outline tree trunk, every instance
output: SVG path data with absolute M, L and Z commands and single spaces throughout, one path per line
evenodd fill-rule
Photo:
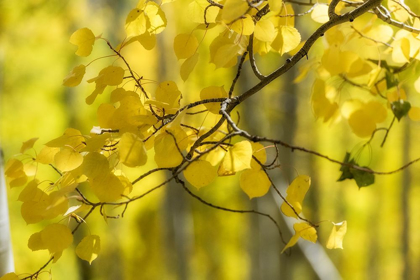
M 3 163 L 3 154 L 0 146 L 0 234 L 0 276 L 10 272 L 14 272 L 14 266 L 12 250 L 11 241 L 9 220 L 6 188 L 6 184 L 4 176 Z

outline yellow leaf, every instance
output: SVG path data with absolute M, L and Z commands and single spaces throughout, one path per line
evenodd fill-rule
M 21 153 L 23 153 L 27 151 L 27 150 L 32 148 L 35 143 L 39 138 L 32 138 L 27 141 L 23 142 L 20 152 Z
M 347 51 L 341 51 L 337 46 L 332 46 L 325 51 L 321 59 L 322 66 L 332 75 L 335 75 L 349 72 L 352 65 L 358 58 L 359 60 L 359 55 L 353 52 Z M 331 61 L 340 61 L 340 63 L 331 63 Z
M 350 127 L 355 134 L 361 138 L 370 137 L 375 129 L 376 129 L 376 124 L 373 118 L 367 114 L 365 110 L 361 109 L 360 109 L 358 110 L 357 110 L 351 114 L 348 120 Z
M 417 92 L 420 93 L 420 77 L 418 77 L 414 84 L 414 87 Z
M 268 0 L 269 5 L 270 7 L 270 11 L 276 12 L 280 12 L 281 8 L 282 10 L 282 5 L 285 4 L 281 1 L 275 0 Z
M 77 130 L 72 128 L 67 128 L 62 136 L 52 140 L 45 144 L 46 146 L 51 147 L 59 147 L 70 146 L 76 149 L 79 149 L 84 146 L 83 142 L 84 138 L 81 133 Z
M 194 35 L 190 34 L 180 34 L 175 37 L 174 41 L 174 45 L 173 47 L 178 60 L 188 58 L 192 56 L 196 53 L 198 46 L 198 41 Z
M 109 173 L 104 176 L 100 177 L 95 177 L 90 181 L 90 185 L 94 193 L 98 198 L 102 202 L 112 202 L 122 198 L 120 197 L 124 192 L 124 186 L 118 178 L 117 176 L 112 173 Z
M 325 4 L 315 4 L 313 11 L 312 9 L 311 17 L 315 22 L 322 23 L 329 21 L 328 10 L 328 6 Z
M 343 249 L 343 245 L 342 244 L 345 233 L 346 235 L 347 227 L 347 223 L 348 222 L 344 221 L 343 222 L 335 224 L 335 222 L 332 231 L 328 239 L 326 246 L 329 249 Z
M 316 79 L 313 86 L 311 99 L 313 112 L 316 118 L 323 118 L 325 123 L 331 119 L 332 121 L 336 118 L 338 111 L 338 104 L 329 100 L 326 96 L 335 92 L 331 92 L 331 89 L 326 86 L 325 82 L 319 79 Z M 332 89 L 333 91 L 336 89 Z
M 141 35 L 137 37 L 138 42 L 147 50 L 151 50 L 155 47 L 156 43 L 156 35 L 148 32 L 146 32 Z
M 75 250 L 78 257 L 89 262 L 90 265 L 94 259 L 95 260 L 99 254 L 100 250 L 100 237 L 96 235 L 89 235 L 85 237 L 84 237 L 78 245 Z
M 315 243 L 317 239 L 317 234 L 316 229 L 307 223 L 305 222 L 301 222 L 303 223 L 295 223 L 293 227 L 294 227 L 295 233 L 294 235 L 286 245 L 282 251 L 281 253 L 283 253 L 286 249 L 295 245 L 299 239 L 299 238 L 303 238 L 304 239 L 312 242 Z
M 52 224 L 49 225 L 41 231 L 41 237 L 42 243 L 45 247 L 52 254 L 62 251 L 71 245 L 73 241 L 73 236 L 70 230 L 67 226 L 60 224 Z
M 414 107 L 413 105 L 410 109 L 410 111 L 408 113 L 409 118 L 414 121 L 420 121 L 420 108 L 418 107 Z
M 189 18 L 192 22 L 199 23 L 204 23 L 204 12 L 209 4 L 206 0 L 193 0 L 188 6 L 188 12 Z M 214 23 L 221 9 L 215 6 L 212 6 L 207 9 L 206 16 L 206 22 L 209 23 Z
M 158 135 L 155 139 L 154 146 L 155 154 L 154 159 L 156 163 L 159 168 L 174 167 L 178 166 L 182 161 L 183 157 L 178 150 L 173 137 L 169 134 L 165 132 Z M 186 148 L 187 138 L 187 134 L 183 130 L 179 130 L 179 131 L 175 136 L 179 147 L 181 151 Z M 183 142 L 184 144 L 180 144 Z
M 385 121 L 387 116 L 387 110 L 383 104 L 381 102 L 372 100 L 367 103 L 363 108 L 364 110 L 375 123 L 380 123 Z
M 287 189 L 286 194 L 287 192 L 286 200 L 293 207 L 297 214 L 300 214 L 302 211 L 302 206 L 303 200 L 311 184 L 311 180 L 309 176 L 305 175 L 301 175 L 296 177 Z M 297 216 L 291 207 L 284 201 L 281 206 L 281 210 L 283 214 L 289 217 L 297 218 Z
M 215 179 L 217 175 L 217 172 L 215 167 L 211 165 L 208 161 L 198 160 L 193 162 L 185 169 L 183 173 L 187 181 L 192 185 L 198 189 L 202 187 L 206 186 L 212 183 Z
M 301 40 L 301 36 L 298 30 L 295 28 L 291 26 L 280 26 L 277 35 L 274 40 L 271 44 L 271 47 L 282 55 L 285 53 L 289 52 L 296 48 L 299 44 Z
M 234 22 L 230 27 L 233 30 L 238 34 L 247 35 L 247 36 L 252 34 L 253 33 L 254 33 L 255 26 L 254 22 L 252 18 L 248 13 L 247 15 L 246 13 L 245 18 L 242 18 Z
M 167 24 L 166 16 L 158 4 L 151 1 L 149 1 L 148 3 L 147 1 L 145 8 L 144 7 L 144 12 L 147 16 L 150 22 L 150 26 L 147 31 L 152 34 L 157 34 L 162 32 L 165 28 Z
M 234 20 L 238 19 L 243 15 L 245 14 L 249 7 L 247 2 L 243 0 L 227 0 L 224 5 L 223 9 L 222 10 L 222 20 L 226 22 L 226 23 L 230 23 Z
M 145 14 L 141 9 L 137 8 L 131 10 L 128 15 L 126 19 L 125 26 L 126 33 L 128 38 L 141 35 L 146 32 L 147 29 L 150 24 Z
M 147 155 L 145 147 L 143 141 L 139 137 L 132 133 L 127 132 L 122 135 L 120 140 L 119 147 L 119 158 L 122 163 L 127 166 L 131 167 L 141 166 L 147 163 Z
M 205 155 L 204 159 L 210 163 L 211 165 L 215 166 L 220 163 L 220 162 L 224 157 L 226 153 L 226 151 L 220 147 L 217 147 Z
M 264 170 L 260 169 L 250 169 L 242 172 L 240 179 L 240 186 L 244 192 L 248 195 L 250 199 L 263 196 L 268 192 L 271 185 L 271 183 Z
M 124 69 L 118 66 L 111 66 L 113 65 L 106 67 L 99 72 L 98 76 L 88 80 L 88 84 L 94 82 L 98 85 L 116 86 L 122 83 L 124 76 Z
M 201 90 L 200 95 L 200 99 L 202 100 L 220 98 L 227 98 L 228 94 L 225 90 L 223 86 L 220 87 L 216 86 L 210 86 Z M 218 114 L 220 109 L 220 102 L 213 102 L 211 103 L 205 103 L 204 106 L 205 106 L 207 110 L 214 114 Z
M 38 232 L 31 235 L 28 241 L 28 248 L 32 250 L 33 251 L 43 250 L 47 248 L 46 247 L 42 241 L 41 232 Z
M 107 158 L 104 155 L 97 152 L 91 152 L 85 156 L 83 162 L 82 166 L 83 174 L 85 174 L 88 178 L 103 177 L 107 175 L 110 171 L 109 163 Z
M 83 78 L 86 71 L 86 66 L 81 64 L 73 68 L 69 75 L 68 76 L 64 78 L 63 83 L 64 86 L 70 87 L 74 87 L 80 84 Z
M 186 59 L 181 66 L 180 73 L 182 80 L 185 82 L 188 78 L 190 74 L 195 67 L 198 62 L 199 58 L 199 54 L 197 53 L 194 54 L 194 55 Z
M 252 147 L 250 141 L 242 141 L 237 143 L 230 147 L 218 169 L 218 176 L 226 176 L 233 175 L 237 172 L 247 169 L 251 168 L 252 151 Z
M 0 280 L 19 280 L 20 278 L 13 272 L 9 273 L 8 273 L 4 275 L 1 278 L 0 276 Z
M 267 157 L 266 155 L 266 151 L 263 145 L 257 142 L 251 142 L 252 147 L 253 151 L 253 157 L 254 157 L 262 164 L 265 164 Z M 261 167 L 259 163 L 255 161 L 255 159 L 254 158 L 252 159 L 251 164 L 251 168 L 257 170 L 261 169 Z
M 78 47 L 78 50 L 76 51 L 76 55 L 85 57 L 89 55 L 92 52 L 93 46 L 95 42 L 95 36 L 91 30 L 87 28 L 83 28 L 76 31 L 72 34 L 70 38 L 70 42 Z
M 73 170 L 81 165 L 83 161 L 83 156 L 78 152 L 73 149 L 68 147 L 64 147 L 54 156 L 54 160 L 56 168 L 64 172 Z
M 5 176 L 13 178 L 17 178 L 22 176 L 25 175 L 23 168 L 24 167 L 22 162 L 19 160 L 12 158 L 7 162 L 7 163 L 5 167 Z
M 264 20 L 261 20 L 257 22 L 255 26 L 254 33 L 255 38 L 261 41 L 266 42 L 272 42 L 276 37 L 276 31 L 274 26 L 272 22 L 268 19 Z
M 21 192 L 18 198 L 18 200 L 22 202 L 31 201 L 36 201 L 40 199 L 44 193 L 37 187 L 39 182 L 36 180 L 31 180 L 27 185 Z
M 156 100 L 162 102 L 167 103 L 169 109 L 174 108 L 179 108 L 179 104 L 181 96 L 181 92 L 179 91 L 177 86 L 175 82 L 171 81 L 167 81 L 159 84 L 155 94 Z
M 54 158 L 56 154 L 60 151 L 60 148 L 56 147 L 52 147 L 44 146 L 39 153 L 36 158 L 36 162 L 38 162 L 44 164 L 50 164 L 54 162 Z
M 234 66 L 236 63 L 236 58 L 240 51 L 240 49 L 238 45 L 231 43 L 233 44 L 228 44 L 224 45 L 217 49 L 216 54 L 215 52 L 214 60 L 210 61 L 215 64 L 216 68 L 223 68 L 221 67 L 228 68 Z M 231 64 L 232 60 L 234 60 L 235 64 Z

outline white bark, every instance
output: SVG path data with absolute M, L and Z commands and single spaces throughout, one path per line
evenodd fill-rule
M 4 175 L 3 164 L 3 160 L 2 153 L 0 147 L 0 277 L 5 274 L 14 271 L 14 265 L 12 252 L 10 231 L 9 220 L 8 208 L 6 188 L 6 184 Z

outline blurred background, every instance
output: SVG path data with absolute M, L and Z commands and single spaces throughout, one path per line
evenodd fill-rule
M 284 246 L 274 225 L 267 218 L 254 215 L 222 212 L 208 207 L 190 197 L 179 185 L 171 184 L 152 193 L 129 207 L 123 219 L 105 221 L 96 212 L 77 233 L 74 244 L 88 233 L 101 235 L 102 253 L 91 265 L 77 258 L 71 247 L 56 264 L 48 266 L 54 279 L 313 279 L 420 279 L 420 173 L 417 165 L 391 176 L 376 176 L 375 185 L 359 189 L 354 181 L 337 182 L 340 166 L 304 153 L 280 149 L 281 168 L 270 172 L 282 192 L 299 173 L 311 176 L 312 184 L 304 203 L 304 214 L 312 221 L 321 221 L 318 244 L 300 243 L 288 253 L 279 254 Z M 75 88 L 63 88 L 62 79 L 78 64 L 86 64 L 98 57 L 111 54 L 105 43 L 96 41 L 93 53 L 86 59 L 74 55 L 76 47 L 68 42 L 70 35 L 79 28 L 88 27 L 97 35 L 102 33 L 115 47 L 124 37 L 125 16 L 138 2 L 133 0 L 79 0 L 65 1 L 28 0 L 24 1 L 0 1 L 0 112 L 1 144 L 6 160 L 18 152 L 23 141 L 40 136 L 35 148 L 39 151 L 43 143 L 61 135 L 68 126 L 87 134 L 96 123 L 96 107 L 110 98 L 108 90 L 89 107 L 84 100 L 94 88 L 85 82 Z M 381 137 L 375 138 L 369 148 L 361 149 L 363 141 L 352 134 L 346 122 L 330 125 L 317 121 L 313 115 L 310 101 L 313 73 L 300 84 L 291 83 L 299 74 L 299 70 L 295 68 L 243 104 L 240 110 L 240 126 L 253 134 L 263 135 L 320 152 L 341 161 L 346 152 L 361 152 L 371 168 L 380 171 L 392 170 L 419 156 L 419 124 L 404 118 L 393 127 L 384 148 L 380 149 Z M 206 48 L 217 33 L 205 37 L 200 50 L 201 58 L 194 72 L 184 84 L 179 75 L 179 66 L 172 48 L 173 39 L 179 32 L 191 32 L 191 27 L 183 21 L 188 15 L 182 0 L 162 6 L 170 24 L 158 38 L 157 47 L 151 51 L 144 50 L 140 44 L 133 44 L 123 52 L 130 65 L 152 82 L 145 88 L 153 89 L 159 81 L 174 80 L 187 100 L 195 100 L 203 87 L 213 85 L 229 87 L 236 72 L 236 68 L 215 70 L 209 63 Z M 263 197 L 250 200 L 238 186 L 238 176 L 220 180 L 194 193 L 212 203 L 234 209 L 255 209 L 272 215 L 279 223 L 287 241 L 292 236 L 290 225 L 294 220 L 284 220 L 275 197 L 270 193 Z M 32 252 L 26 245 L 31 234 L 42 229 L 42 225 L 26 225 L 20 214 L 19 189 L 8 190 L 12 237 L 16 272 L 24 276 L 37 270 L 48 260 L 48 253 L 43 251 Z M 332 226 L 329 221 L 338 222 L 348 221 L 348 230 L 344 240 L 344 250 L 326 250 L 325 244 Z M 285 57 L 270 54 L 257 59 L 263 73 L 267 74 L 284 62 Z M 256 82 L 246 61 L 236 94 L 249 88 Z M 304 39 L 318 26 L 309 19 L 295 21 Z M 89 67 L 86 77 L 94 77 L 99 70 L 111 62 L 100 60 Z M 166 175 L 162 174 L 134 188 L 141 194 Z M 420 106 L 420 100 L 412 88 L 405 88 L 413 105 Z M 322 42 L 318 42 L 312 51 L 314 59 L 321 51 Z M 405 2 L 413 8 L 416 0 Z M 134 169 L 132 178 L 142 173 Z M 50 279 L 46 272 L 39 279 Z M 389 114 L 385 127 L 393 119 Z

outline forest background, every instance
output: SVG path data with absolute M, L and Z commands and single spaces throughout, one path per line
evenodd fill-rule
M 276 180 L 283 191 L 298 174 L 306 174 L 312 177 L 312 186 L 305 199 L 307 215 L 313 220 L 347 221 L 349 228 L 344 241 L 344 250 L 324 250 L 328 257 L 325 261 L 311 262 L 306 258 L 313 245 L 308 243 L 292 249 L 291 254 L 279 254 L 283 246 L 273 225 L 262 217 L 216 211 L 194 200 L 178 186 L 170 185 L 155 192 L 131 207 L 124 219 L 103 221 L 99 215 L 77 234 L 82 235 L 89 231 L 102 233 L 102 253 L 90 266 L 81 260 L 70 250 L 65 251 L 61 261 L 51 267 L 55 279 L 66 279 L 66 275 L 73 275 L 72 279 L 184 279 L 317 279 L 327 269 L 346 279 L 419 279 L 420 274 L 420 195 L 418 165 L 393 175 L 376 177 L 375 185 L 359 189 L 353 181 L 336 182 L 340 175 L 339 166 L 307 154 L 282 149 L 279 154 L 282 165 Z M 86 105 L 84 99 L 92 89 L 86 82 L 75 89 L 62 86 L 63 77 L 82 60 L 74 55 L 75 47 L 68 42 L 70 35 L 79 28 L 88 27 L 97 34 L 101 33 L 112 42 L 119 42 L 125 35 L 123 28 L 126 15 L 137 1 L 90 0 L 56 1 L 30 0 L 21 2 L 0 1 L 0 112 L 1 144 L 6 160 L 19 151 L 21 143 L 33 137 L 41 137 L 35 146 L 38 150 L 46 142 L 61 135 L 66 127 L 73 127 L 87 133 L 96 124 L 96 109 Z M 353 134 L 346 123 L 326 124 L 312 116 L 311 89 L 314 77 L 311 72 L 302 84 L 291 83 L 300 73 L 296 67 L 241 107 L 241 125 L 253 134 L 264 135 L 318 151 L 336 159 L 343 159 L 346 151 L 356 152 L 364 142 Z M 177 23 L 167 26 L 164 36 L 158 37 L 157 47 L 149 52 L 137 44 L 126 51 L 126 57 L 139 72 L 146 73 L 149 80 L 159 82 L 170 80 L 176 81 L 182 92 L 199 91 L 203 86 L 213 84 L 228 86 L 237 69 L 216 69 L 205 61 L 200 61 L 194 74 L 184 83 L 179 76 L 179 65 L 172 47 L 173 39 L 179 30 L 189 31 L 183 22 L 188 12 L 178 0 L 164 7 L 168 22 Z M 391 131 L 384 148 L 378 148 L 382 139 L 375 138 L 370 149 L 364 150 L 362 157 L 376 170 L 393 170 L 418 156 L 419 123 L 404 117 Z M 43 251 L 33 252 L 27 247 L 27 240 L 32 233 L 43 229 L 38 225 L 26 225 L 20 214 L 21 203 L 17 201 L 19 193 L 8 189 L 13 247 L 17 273 L 34 271 L 40 268 L 48 257 L 48 253 Z M 240 209 L 252 208 L 272 214 L 290 238 L 278 204 L 270 194 L 261 198 L 250 200 L 237 184 L 237 177 L 226 182 L 213 184 L 199 191 L 200 196 L 222 205 Z M 270 54 L 268 59 L 261 59 L 261 71 L 268 73 L 282 64 L 278 55 Z M 304 38 L 319 26 L 309 19 L 296 20 L 296 26 Z M 245 89 L 252 85 L 252 73 L 246 69 L 237 87 Z M 319 240 L 323 248 L 332 226 L 320 228 Z M 103 44 L 95 48 L 91 57 L 97 57 L 110 50 Z M 312 52 L 322 51 L 322 41 L 318 40 Z M 407 2 L 418 15 L 420 11 L 413 0 Z M 101 67 L 100 63 L 88 70 L 96 73 Z

